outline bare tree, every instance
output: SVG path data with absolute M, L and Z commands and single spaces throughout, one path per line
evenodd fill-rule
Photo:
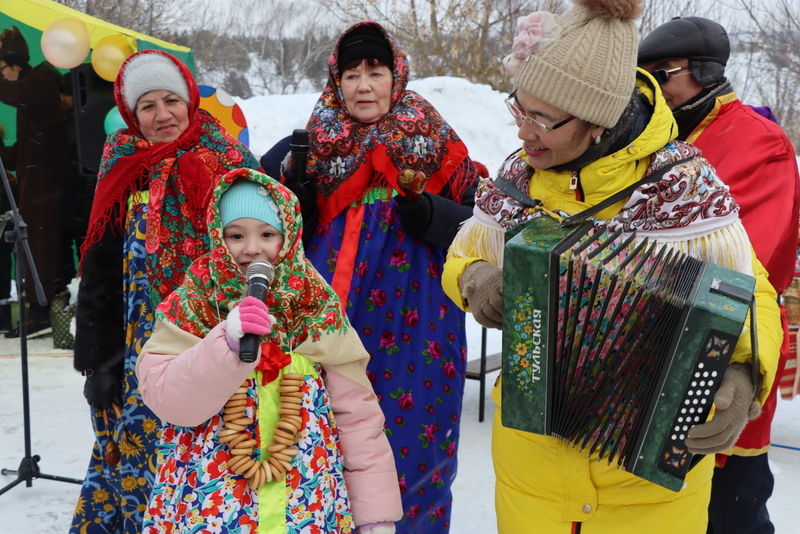
M 249 73 L 265 93 L 289 93 L 301 90 L 315 90 L 320 88 L 327 76 L 326 62 L 334 35 L 334 29 L 326 22 L 321 20 L 324 14 L 318 10 L 308 10 L 308 3 L 287 2 L 280 0 L 248 0 L 240 11 L 248 14 L 247 24 L 251 35 L 247 52 L 253 57 L 256 68 Z
M 213 5 L 203 0 L 185 0 L 178 2 L 166 0 L 59 0 L 64 4 L 101 19 L 167 41 L 186 46 L 193 50 L 198 70 L 198 81 L 223 88 L 232 95 L 247 98 L 255 94 L 287 93 L 302 90 L 318 90 L 327 77 L 325 65 L 334 33 L 329 24 L 321 23 L 321 10 L 308 10 L 309 4 L 280 0 L 239 0 L 234 7 Z
M 659 1 L 645 1 L 640 24 L 640 31 L 642 36 L 646 35 L 657 27 L 676 17 L 693 16 L 703 15 L 698 10 L 698 3 L 691 0 L 661 0 Z
M 171 4 L 162 0 L 58 0 L 62 4 L 100 19 L 153 36 L 157 36 L 168 32 L 178 24 L 183 23 L 182 16 Z M 191 4 L 190 0 L 187 4 Z
M 118 25 L 193 48 L 201 82 L 222 87 L 235 96 L 319 90 L 327 77 L 326 60 L 335 37 L 348 25 L 367 18 L 381 22 L 400 42 L 411 57 L 413 74 L 419 77 L 447 75 L 461 77 L 508 91 L 510 82 L 501 65 L 502 58 L 509 53 L 518 18 L 536 10 L 561 12 L 573 4 L 566 0 L 319 0 L 299 2 L 288 0 L 239 0 L 233 5 L 212 4 L 207 0 L 58 0 L 64 4 Z M 770 105 L 796 146 L 800 144 L 800 4 L 795 0 L 718 0 L 712 3 L 689 0 L 646 0 L 640 26 L 643 35 L 676 16 L 705 16 L 724 24 L 731 37 L 733 51 L 727 70 L 744 102 Z
M 367 19 L 379 21 L 397 38 L 410 55 L 414 74 L 420 77 L 448 75 L 466 78 L 475 82 L 488 84 L 497 89 L 508 89 L 509 81 L 501 66 L 502 58 L 509 53 L 518 18 L 536 10 L 562 11 L 567 3 L 562 0 L 377 0 L 320 0 L 318 1 L 345 24 Z
M 770 106 L 797 150 L 800 150 L 800 67 L 800 5 L 796 1 L 784 0 L 776 0 L 768 5 L 759 4 L 751 0 L 739 0 L 741 8 L 747 15 L 749 26 L 743 33 L 739 52 L 747 58 L 747 74 L 744 78 L 751 81 L 746 88 L 760 103 Z

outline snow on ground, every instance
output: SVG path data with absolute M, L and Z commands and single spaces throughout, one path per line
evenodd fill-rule
M 88 463 L 93 440 L 88 408 L 82 396 L 83 378 L 72 369 L 70 353 L 63 351 L 53 355 L 51 338 L 31 341 L 29 363 L 32 453 L 41 457 L 39 464 L 42 473 L 81 479 Z M 478 382 L 468 379 L 464 399 L 458 473 L 453 489 L 454 503 L 451 533 L 456 534 L 491 534 L 496 532 L 493 498 L 494 477 L 491 461 L 491 422 L 494 406 L 487 393 L 486 420 L 478 423 Z M 30 489 L 23 482 L 0 496 L 0 534 L 59 534 L 67 532 L 79 489 L 78 485 L 35 478 Z M 773 433 L 774 443 L 794 447 L 795 450 L 773 447 L 769 453 L 775 479 L 775 494 L 768 505 L 778 534 L 794 532 L 798 521 L 797 497 L 800 493 L 800 399 L 793 402 L 780 402 Z M 16 469 L 24 454 L 21 372 L 18 343 L 0 338 L 0 468 Z M 471 358 L 478 357 L 480 344 L 480 328 L 469 318 L 468 329 Z M 489 351 L 499 350 L 499 335 L 491 335 Z M 14 481 L 14 475 L 0 476 L 0 488 Z M 493 385 L 497 372 L 487 378 L 488 388 Z
M 83 379 L 72 367 L 71 352 L 53 350 L 51 338 L 29 340 L 28 349 L 32 454 L 40 456 L 39 466 L 41 473 L 72 478 L 82 478 L 87 467 L 93 442 L 89 410 L 82 395 Z M 454 534 L 489 534 L 496 532 L 493 499 L 494 478 L 490 453 L 491 423 L 493 408 L 487 392 L 486 419 L 482 424 L 478 422 L 478 381 L 468 380 L 465 393 L 459 473 L 454 489 L 456 497 L 452 530 Z M 0 497 L 0 534 L 59 534 L 67 532 L 80 487 L 74 484 L 35 478 L 30 489 L 22 482 Z M 16 470 L 24 454 L 21 365 L 18 340 L 7 340 L 0 335 L 0 468 Z M 468 336 L 471 352 L 477 356 L 480 345 L 480 327 L 470 319 Z M 499 351 L 499 335 L 491 335 L 489 351 Z M 17 479 L 12 475 L 0 476 L 0 489 Z M 487 389 L 493 385 L 497 372 L 487 378 Z
M 89 412 L 82 395 L 83 378 L 72 369 L 70 351 L 54 351 L 50 337 L 28 341 L 32 453 L 41 456 L 39 464 L 42 473 L 80 479 L 85 473 L 93 441 Z M 437 77 L 410 82 L 409 87 L 429 99 L 467 143 L 472 157 L 484 163 L 494 173 L 507 154 L 517 146 L 516 130 L 503 103 L 504 95 L 484 85 L 476 85 L 457 78 Z M 491 463 L 491 422 L 494 406 L 487 396 L 486 421 L 478 423 L 478 381 L 468 380 L 465 393 L 458 475 L 454 485 L 453 534 L 489 534 L 496 532 L 493 499 L 494 476 Z M 67 532 L 79 489 L 77 485 L 35 478 L 31 487 L 20 484 L 0 496 L 0 534 L 54 534 Z M 792 448 L 773 447 L 769 454 L 776 481 L 775 494 L 769 503 L 777 533 L 795 532 L 798 521 L 797 497 L 800 493 L 800 402 L 780 403 L 773 431 L 774 443 Z M 294 128 L 303 128 L 319 94 L 299 94 L 253 98 L 239 102 L 250 124 L 251 148 L 258 158 L 281 138 L 291 134 Z M 15 469 L 24 456 L 22 386 L 19 341 L 0 338 L 0 468 Z M 470 360 L 479 357 L 481 328 L 469 317 L 467 322 Z M 489 353 L 499 351 L 499 334 L 494 332 L 489 335 Z M 0 476 L 0 489 L 16 480 L 13 475 Z M 488 388 L 494 383 L 495 373 L 487 377 Z

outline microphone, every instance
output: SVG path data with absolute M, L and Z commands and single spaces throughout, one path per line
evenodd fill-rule
M 274 268 L 269 262 L 260 260 L 252 263 L 247 268 L 246 275 L 248 282 L 247 296 L 252 296 L 262 301 L 265 301 L 268 290 L 274 278 Z M 259 343 L 259 336 L 255 334 L 245 334 L 240 341 L 240 346 L 239 357 L 242 362 L 249 363 L 254 362 L 257 356 Z
M 295 129 L 291 136 L 290 147 L 294 164 L 294 169 L 298 183 L 305 186 L 307 182 L 306 177 L 307 156 L 309 148 L 309 134 L 307 130 L 303 129 Z

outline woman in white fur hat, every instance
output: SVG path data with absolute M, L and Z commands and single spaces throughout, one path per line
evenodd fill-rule
M 82 246 L 81 279 L 76 316 L 77 327 L 74 354 L 74 367 L 86 377 L 84 393 L 91 408 L 96 440 L 70 532 L 97 532 L 139 533 L 156 465 L 155 451 L 160 425 L 158 418 L 142 403 L 134 370 L 139 351 L 151 332 L 155 306 L 184 280 L 184 272 L 193 260 L 208 250 L 205 210 L 215 180 L 229 170 L 241 167 L 257 169 L 258 164 L 248 149 L 227 133 L 212 116 L 199 108 L 199 89 L 190 71 L 180 60 L 162 51 L 148 50 L 131 55 L 121 67 L 114 86 L 116 103 L 128 127 L 111 134 L 106 142 L 86 237 Z

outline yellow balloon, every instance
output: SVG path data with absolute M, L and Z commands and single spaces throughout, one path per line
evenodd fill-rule
M 80 65 L 86 57 L 90 48 L 89 34 L 83 22 L 74 18 L 65 18 L 55 22 L 45 29 L 41 39 L 41 46 L 44 56 L 50 63 L 59 68 L 70 69 Z
M 126 37 L 119 34 L 107 36 L 97 42 L 92 52 L 91 61 L 93 67 L 96 73 L 102 78 L 110 82 L 114 82 L 121 65 L 128 57 L 134 53 L 134 48 Z

